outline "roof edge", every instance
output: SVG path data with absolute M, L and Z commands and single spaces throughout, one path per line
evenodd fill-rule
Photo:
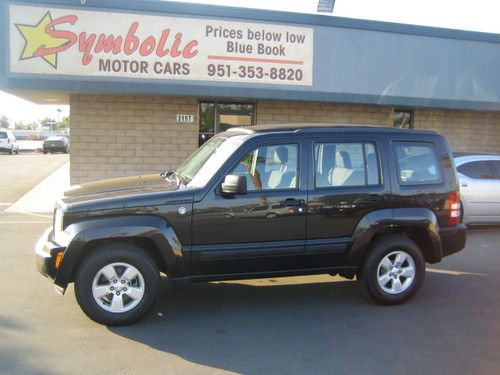
M 199 4 L 175 2 L 158 0 L 87 0 L 83 6 L 80 0 L 16 0 L 15 3 L 56 6 L 70 6 L 82 8 L 107 9 L 112 9 L 130 11 L 137 11 L 171 13 L 196 16 L 216 17 L 275 22 L 336 27 L 404 34 L 416 35 L 495 43 L 500 43 L 500 34 L 433 27 L 380 21 L 357 19 L 306 13 L 296 13 L 281 11 Z

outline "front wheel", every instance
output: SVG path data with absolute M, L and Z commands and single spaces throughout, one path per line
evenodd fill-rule
M 107 325 L 125 325 L 133 323 L 144 317 L 153 306 L 158 293 L 159 275 L 158 269 L 152 258 L 142 248 L 129 244 L 116 244 L 103 246 L 95 249 L 93 253 L 83 261 L 78 270 L 75 280 L 75 294 L 78 303 L 87 316 L 99 323 Z
M 386 305 L 391 305 L 400 304 L 410 299 L 416 294 L 424 279 L 425 273 L 425 261 L 419 247 L 411 240 L 404 236 L 394 236 L 383 237 L 373 245 L 371 251 L 362 267 L 360 275 L 360 281 L 364 291 L 368 296 L 377 302 Z

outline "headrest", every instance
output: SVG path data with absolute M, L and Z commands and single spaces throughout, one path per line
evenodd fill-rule
M 336 166 L 337 167 L 343 168 L 347 168 L 351 169 L 352 165 L 349 154 L 345 151 L 338 151 L 340 152 L 336 152 L 335 160 Z
M 277 148 L 274 155 L 274 162 L 275 162 L 279 164 L 283 164 L 287 163 L 288 159 L 288 150 L 285 146 L 281 146 Z

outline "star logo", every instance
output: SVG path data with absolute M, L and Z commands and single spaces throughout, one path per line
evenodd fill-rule
M 42 54 L 40 51 L 45 48 L 54 48 L 59 47 L 67 43 L 67 40 L 63 38 L 56 38 L 47 33 L 47 28 L 52 21 L 52 17 L 48 11 L 41 20 L 35 25 L 14 24 L 25 40 L 25 44 L 19 60 L 23 60 L 40 57 L 57 70 L 57 53 L 47 54 Z

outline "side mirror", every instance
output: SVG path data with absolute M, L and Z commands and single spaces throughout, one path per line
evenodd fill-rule
M 232 195 L 245 195 L 247 192 L 247 181 L 245 176 L 237 175 L 227 175 L 222 185 L 222 193 Z

